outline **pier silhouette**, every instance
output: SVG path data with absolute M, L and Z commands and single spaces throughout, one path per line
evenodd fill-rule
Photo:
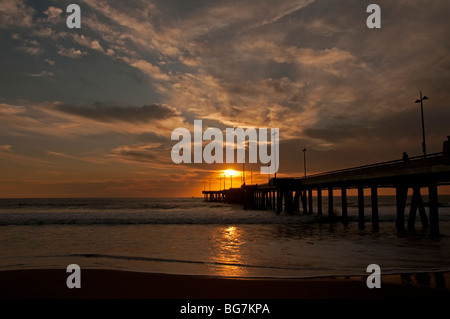
M 438 185 L 450 185 L 450 135 L 443 145 L 443 152 L 431 154 L 425 156 L 407 157 L 405 152 L 402 159 L 321 173 L 302 177 L 280 178 L 271 178 L 267 184 L 255 185 L 243 185 L 239 188 L 233 188 L 216 191 L 203 191 L 204 199 L 208 201 L 220 201 L 231 203 L 242 204 L 245 209 L 253 209 L 272 210 L 278 213 L 284 211 L 288 213 L 295 213 L 301 211 L 305 214 L 312 214 L 323 215 L 322 202 L 322 191 L 328 192 L 328 210 L 327 214 L 330 219 L 335 218 L 333 190 L 340 190 L 342 215 L 340 219 L 344 225 L 348 225 L 347 189 L 357 189 L 358 199 L 358 229 L 365 229 L 364 189 L 370 189 L 372 230 L 376 232 L 379 228 L 378 207 L 378 188 L 395 188 L 396 204 L 396 219 L 395 224 L 398 232 L 403 233 L 405 229 L 405 211 L 407 204 L 408 189 L 412 189 L 412 195 L 407 225 L 407 230 L 414 230 L 418 210 L 423 229 L 429 229 L 431 237 L 435 238 L 439 236 L 439 218 Z M 428 205 L 423 201 L 421 191 L 428 188 Z M 313 191 L 316 195 L 317 205 L 317 213 L 313 209 Z M 428 206 L 429 218 L 426 214 L 425 206 Z

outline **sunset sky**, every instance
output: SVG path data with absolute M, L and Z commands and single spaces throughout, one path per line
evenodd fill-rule
M 224 169 L 242 170 L 242 164 L 173 164 L 170 153 L 176 142 L 170 139 L 174 128 L 185 127 L 192 131 L 194 119 L 202 119 L 204 127 L 280 128 L 280 176 L 303 176 L 303 147 L 307 148 L 307 174 L 402 158 L 404 150 L 411 156 L 420 155 L 422 138 L 419 97 L 420 89 L 430 99 L 423 102 L 428 153 L 442 152 L 442 143 L 450 133 L 450 19 L 450 0 L 347 1 L 343 0 L 227 0 L 198 0 L 122 1 L 116 0 L 42 1 L 0 0 L 0 197 L 121 197 L 200 196 L 205 183 L 217 190 Z M 376 2 L 382 9 L 382 29 L 368 29 L 366 7 Z M 71 3 L 78 3 L 81 9 L 82 29 L 68 29 L 66 7 Z M 248 181 L 252 170 L 253 183 L 267 181 L 267 177 L 259 174 L 259 164 L 246 165 Z M 233 186 L 239 186 L 239 176 L 233 179 Z

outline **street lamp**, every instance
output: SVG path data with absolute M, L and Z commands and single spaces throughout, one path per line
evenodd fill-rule
M 274 179 L 276 180 L 277 167 L 276 160 L 276 147 L 272 148 L 274 149 L 274 164 L 275 164 Z M 274 140 L 276 141 L 276 137 L 277 133 L 275 131 L 272 135 L 274 136 Z
M 306 180 L 306 152 L 307 150 L 305 146 L 303 150 L 304 154 L 304 177 Z
M 428 98 L 427 96 L 423 96 L 422 98 L 422 93 L 420 90 L 420 99 L 416 100 L 415 103 L 420 103 L 421 105 L 421 114 L 422 126 L 422 130 L 423 140 L 422 145 L 424 156 L 425 159 L 426 157 L 426 151 L 425 134 L 424 123 L 423 106 L 423 100 L 427 100 Z

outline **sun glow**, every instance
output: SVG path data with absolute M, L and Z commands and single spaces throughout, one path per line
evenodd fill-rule
M 236 171 L 232 169 L 226 169 L 228 170 L 224 170 L 225 177 L 226 176 L 236 176 L 240 174 Z

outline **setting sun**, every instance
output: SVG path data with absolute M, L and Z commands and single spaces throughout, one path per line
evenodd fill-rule
M 232 169 L 228 169 L 224 171 L 224 174 L 227 176 L 237 176 L 239 173 L 236 171 Z

